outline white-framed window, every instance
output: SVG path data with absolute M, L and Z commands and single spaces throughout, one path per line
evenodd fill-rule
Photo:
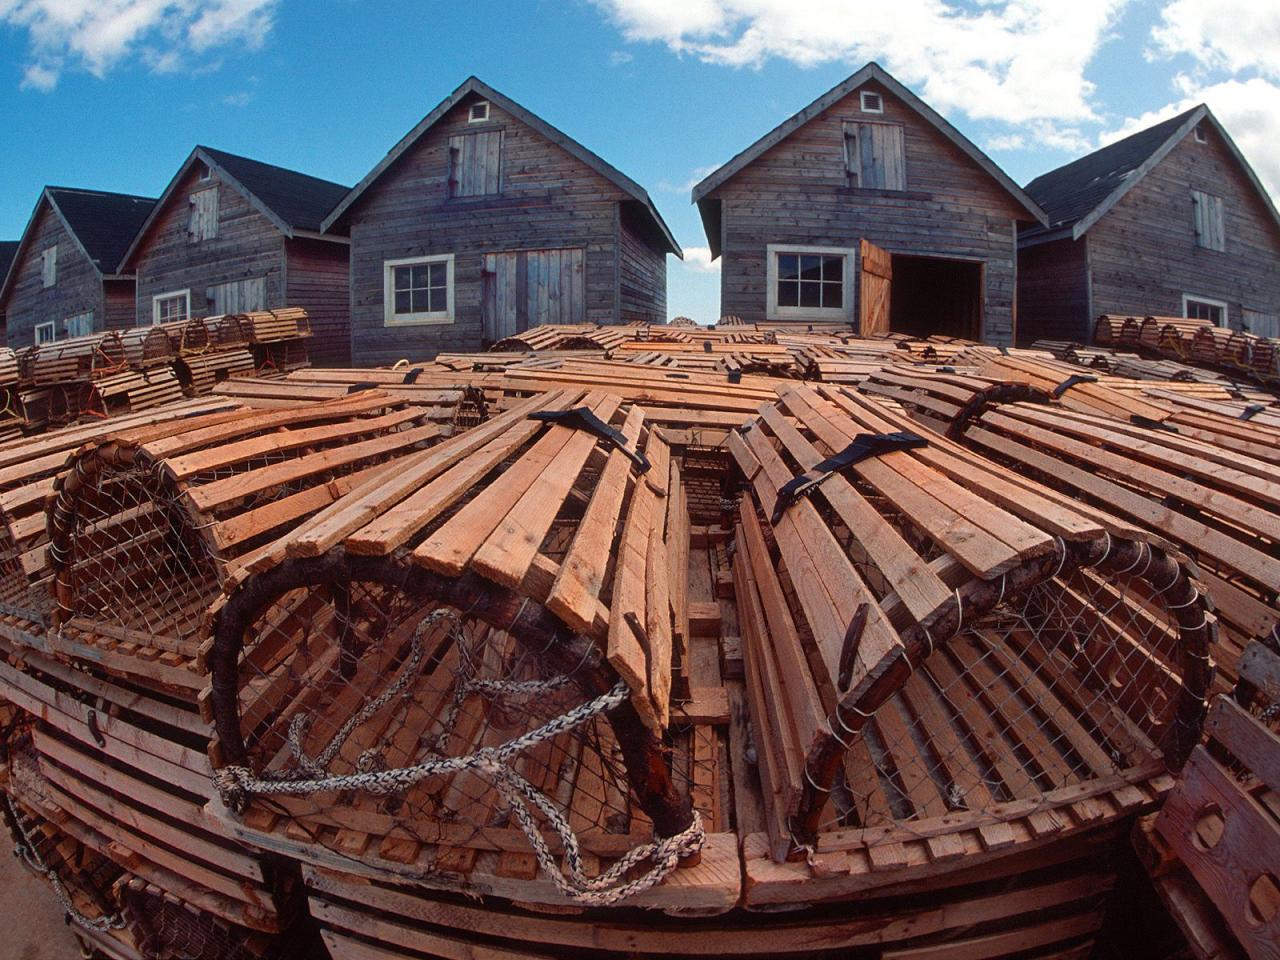
M 218 189 L 216 185 L 192 193 L 189 200 L 190 206 L 189 237 L 192 242 L 198 242 L 213 239 L 218 236 L 218 220 L 219 216 Z
M 93 324 L 94 314 L 92 310 L 83 313 L 68 317 L 64 321 L 65 332 L 68 338 L 87 336 L 93 333 Z
M 384 325 L 444 324 L 454 322 L 454 254 L 444 254 L 384 262 Z
M 1227 326 L 1228 306 L 1226 302 L 1196 295 L 1184 293 L 1182 297 L 1183 317 L 1209 321 L 1216 326 Z
M 472 123 L 485 121 L 489 120 L 490 112 L 490 105 L 488 101 L 480 101 L 471 105 L 469 110 L 468 121 Z
M 1208 139 L 1202 125 L 1198 125 L 1194 129 L 1194 141 L 1201 144 L 1207 143 Z
M 860 110 L 865 113 L 883 114 L 883 99 L 881 93 L 864 90 L 860 92 Z
M 199 166 L 199 181 L 208 181 L 212 179 L 212 172 L 210 167 L 206 164 L 201 163 Z
M 53 287 L 56 283 L 57 257 L 57 248 L 56 244 L 42 251 L 41 258 L 42 283 L 44 288 Z
M 158 324 L 190 320 L 190 289 L 178 291 L 174 291 L 154 296 L 152 302 L 152 324 Z
M 52 321 L 41 323 L 36 325 L 34 329 L 34 343 L 38 345 L 52 343 L 56 341 L 56 324 Z
M 772 244 L 767 246 L 767 315 L 769 319 L 846 319 L 852 316 L 852 281 L 854 250 L 846 248 Z

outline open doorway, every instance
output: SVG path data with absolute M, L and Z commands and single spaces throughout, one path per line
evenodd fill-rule
M 919 336 L 942 335 L 978 340 L 982 333 L 983 264 L 979 262 L 894 254 L 892 260 L 889 326 L 891 331 Z

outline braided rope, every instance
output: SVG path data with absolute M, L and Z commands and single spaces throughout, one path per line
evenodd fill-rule
M 72 921 L 83 928 L 98 931 L 125 928 L 126 922 L 122 914 L 118 913 L 94 919 L 83 914 L 72 901 L 70 894 L 56 871 L 45 863 L 13 806 L 12 800 L 6 795 L 5 800 L 20 838 L 15 844 L 14 853 L 22 859 L 32 871 L 44 875 L 51 885 L 55 895 Z

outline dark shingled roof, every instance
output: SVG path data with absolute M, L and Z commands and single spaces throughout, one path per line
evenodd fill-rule
M 1027 184 L 1025 190 L 1049 215 L 1049 231 L 1069 226 L 1087 216 L 1112 194 L 1114 190 L 1148 160 L 1199 107 L 1185 112 L 1109 145 L 1038 177 Z M 1037 227 L 1022 231 L 1022 236 L 1042 232 L 1044 228 Z
M 81 189 L 57 187 L 47 187 L 47 192 L 69 228 L 84 248 L 100 272 L 110 274 L 115 272 L 117 265 L 155 204 L 155 198 Z
M 199 148 L 225 170 L 292 229 L 319 232 L 321 223 L 328 214 L 349 191 L 350 187 L 204 146 Z
M 3 282 L 17 253 L 21 241 L 13 240 L 15 241 L 0 241 L 0 283 L 4 283 Z

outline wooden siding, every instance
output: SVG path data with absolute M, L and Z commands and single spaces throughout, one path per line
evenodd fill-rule
M 136 286 L 134 278 L 104 280 L 105 304 L 104 324 L 97 329 L 115 330 L 126 329 L 135 326 L 135 306 Z
M 102 277 L 47 202 L 42 201 L 27 245 L 13 266 L 15 271 L 14 283 L 0 309 L 6 316 L 6 337 L 8 345 L 15 348 L 33 345 L 35 326 L 50 321 L 55 322 L 58 340 L 66 338 L 63 320 L 92 310 L 95 330 L 102 330 L 106 311 Z M 42 277 L 43 250 L 57 244 L 56 284 L 44 288 Z
M 637 322 L 664 323 L 667 318 L 666 283 L 666 254 L 652 242 L 646 240 L 643 229 L 634 216 L 628 213 L 624 204 L 619 224 L 619 319 L 625 323 Z
M 484 258 L 482 314 L 484 341 L 489 344 L 524 331 L 541 323 L 582 324 L 585 313 L 583 248 L 569 248 L 486 254 Z
M 977 260 L 985 263 L 984 339 L 1005 344 L 1012 339 L 1014 307 L 1014 220 L 1029 216 L 1000 185 L 925 120 L 874 81 L 861 88 L 880 92 L 884 103 L 884 115 L 862 114 L 856 89 L 734 175 L 712 195 L 722 201 L 722 246 L 721 313 L 738 315 L 749 322 L 766 320 L 766 244 L 801 244 L 855 249 L 863 238 L 893 253 Z M 903 125 L 906 191 L 848 188 L 846 182 L 844 123 L 869 120 Z M 857 297 L 848 307 L 849 318 L 858 316 Z
M 1069 340 L 1085 343 L 1091 342 L 1093 323 L 1089 303 L 1088 280 L 1088 233 L 1078 241 L 1073 241 L 1070 236 L 1022 249 L 1019 254 L 1017 288 L 1017 338 L 1020 345 L 1027 345 L 1039 339 Z
M 308 351 L 312 364 L 318 366 L 349 366 L 351 362 L 351 346 L 349 308 L 349 250 L 346 244 L 300 238 L 286 241 L 287 266 L 286 270 L 287 286 L 286 304 L 305 307 L 310 317 L 313 335 L 308 342 Z
M 1183 293 L 1227 302 L 1229 325 L 1239 329 L 1245 309 L 1265 314 L 1280 314 L 1280 231 L 1215 131 L 1206 127 L 1207 143 L 1197 143 L 1191 132 L 1088 232 L 1093 313 L 1181 315 Z M 1222 198 L 1223 252 L 1198 246 L 1192 190 Z
M 148 324 L 152 321 L 152 299 L 155 295 L 190 289 L 192 317 L 210 315 L 209 288 L 216 285 L 251 278 L 265 278 L 267 308 L 285 307 L 283 237 L 274 224 L 255 209 L 236 187 L 220 182 L 215 170 L 213 182 L 199 180 L 199 171 L 193 168 L 180 182 L 155 220 L 134 256 L 137 285 L 135 323 Z M 196 242 L 191 239 L 192 194 L 217 187 L 218 219 L 215 238 Z
M 584 304 L 587 322 L 617 323 L 617 206 L 624 195 L 614 184 L 492 103 L 488 122 L 467 123 L 470 98 L 461 102 L 424 135 L 359 199 L 350 216 L 352 349 L 354 362 L 363 365 L 388 364 L 401 358 L 429 359 L 442 350 L 475 350 L 482 345 L 483 255 L 518 251 L 580 247 L 585 251 Z M 384 326 L 384 263 L 390 260 L 454 253 L 454 322 L 445 324 Z M 449 198 L 449 143 L 455 135 L 502 131 L 502 192 L 497 196 Z

